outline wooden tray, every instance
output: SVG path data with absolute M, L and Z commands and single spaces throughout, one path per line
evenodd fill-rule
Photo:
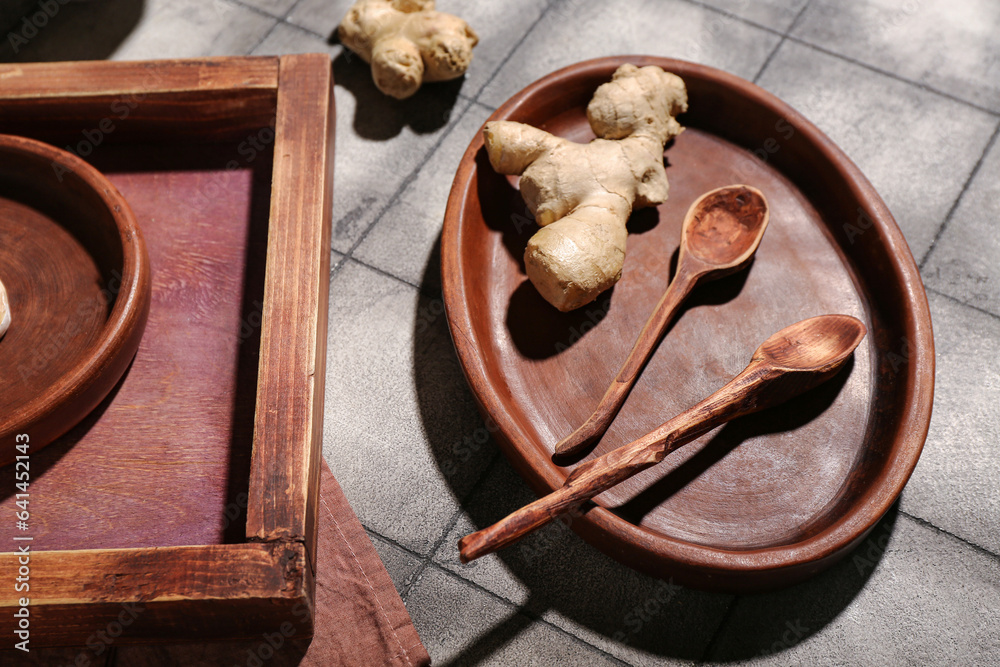
M 654 64 L 682 76 L 688 87 L 691 109 L 679 119 L 688 128 L 665 151 L 671 197 L 657 209 L 638 211 L 631 220 L 628 253 L 621 282 L 591 305 L 563 315 L 543 301 L 525 277 L 522 256 L 527 239 L 537 228 L 512 182 L 490 169 L 481 134 L 473 138 L 457 173 L 449 201 L 442 240 L 443 291 L 453 340 L 470 385 L 485 414 L 498 425 L 497 437 L 508 458 L 540 495 L 561 486 L 570 469 L 552 464 L 553 445 L 585 421 L 612 380 L 673 272 L 684 212 L 702 192 L 741 181 L 761 189 L 769 199 L 772 220 L 750 269 L 695 289 L 594 456 L 643 435 L 717 389 L 744 368 L 759 343 L 779 329 L 810 316 L 839 312 L 862 318 L 869 330 L 849 369 L 832 382 L 784 406 L 724 426 L 668 457 L 664 462 L 598 497 L 595 506 L 570 524 L 586 540 L 621 561 L 649 573 L 699 587 L 735 591 L 759 590 L 794 583 L 828 566 L 859 542 L 895 500 L 916 464 L 928 429 L 933 393 L 934 360 L 930 318 L 923 288 L 909 249 L 885 205 L 850 160 L 801 115 L 759 87 L 715 69 L 672 59 L 626 56 L 581 63 L 549 75 L 512 98 L 490 118 L 522 121 L 582 143 L 593 137 L 584 113 L 591 94 L 621 63 Z
M 233 58 L 135 63 L 74 63 L 0 66 L 0 131 L 30 136 L 72 150 L 101 170 L 130 203 L 145 236 L 152 270 L 152 301 L 147 328 L 131 368 L 109 396 L 82 424 L 41 452 L 31 452 L 28 531 L 15 527 L 15 475 L 10 466 L 0 472 L 0 544 L 5 552 L 30 543 L 30 646 L 79 645 L 93 641 L 166 641 L 260 637 L 289 621 L 299 636 L 312 633 L 316 507 L 321 444 L 330 243 L 334 119 L 330 60 L 325 54 L 273 58 Z M 12 618 L 25 594 L 14 591 L 19 556 L 0 553 L 0 580 L 10 582 L 0 595 L 0 633 L 13 638 Z

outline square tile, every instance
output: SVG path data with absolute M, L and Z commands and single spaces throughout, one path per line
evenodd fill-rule
M 296 4 L 297 0 L 238 0 L 239 3 L 251 6 L 278 18 L 284 17 L 292 7 Z
M 740 597 L 709 657 L 714 660 L 750 665 L 856 665 L 991 664 L 1000 650 L 1000 617 L 994 612 L 1000 605 L 1000 561 L 901 515 L 890 530 L 883 524 L 852 554 L 826 574 L 792 588 L 768 594 Z M 830 616 L 831 603 L 842 610 Z
M 780 40 L 779 36 L 718 12 L 679 0 L 624 0 L 613 4 L 584 2 L 580 0 L 557 0 L 533 29 L 528 38 L 504 64 L 478 99 L 496 108 L 515 93 L 542 76 L 573 63 L 603 56 L 636 53 L 675 57 L 718 67 L 751 80 Z
M 1000 455 L 997 438 L 1000 427 L 1000 318 L 980 312 L 931 292 L 928 296 L 931 308 L 936 350 L 935 400 L 929 433 L 918 464 L 903 494 L 902 510 L 1000 555 Z
M 409 552 L 401 548 L 368 530 L 369 538 L 388 572 L 396 590 L 401 596 L 412 583 L 413 577 L 419 569 L 421 560 Z
M 780 32 L 785 32 L 792 24 L 804 7 L 808 4 L 809 0 L 702 0 L 703 4 L 728 12 Z
M 395 100 L 382 94 L 374 87 L 368 67 L 352 54 L 350 63 L 343 46 L 331 46 L 314 35 L 287 24 L 279 24 L 253 53 L 257 55 L 324 51 L 333 54 L 336 114 L 335 170 L 332 243 L 334 249 L 347 253 L 384 211 L 405 184 L 412 180 L 437 143 L 446 134 L 451 123 L 459 117 L 470 102 L 457 96 L 458 88 L 451 83 L 437 84 L 436 88 L 426 87 L 408 100 Z
M 995 111 L 1000 111 L 1000 23 L 1000 6 L 992 0 L 867 0 L 844 3 L 837 0 L 813 0 L 792 32 L 795 37 Z
M 416 289 L 348 259 L 331 281 L 324 433 L 324 455 L 353 509 L 366 527 L 421 555 L 428 555 L 458 510 L 458 501 L 468 493 L 496 452 L 468 390 L 452 346 L 441 302 L 420 295 Z
M 890 208 L 916 259 L 926 252 L 952 204 L 961 191 L 996 126 L 996 119 L 984 112 L 794 42 L 785 42 L 762 74 L 759 84 L 790 104 L 821 129 L 860 167 Z
M 277 21 L 252 9 L 222 0 L 111 0 L 107 2 L 93 2 L 58 4 L 59 10 L 48 24 L 38 30 L 38 34 L 20 47 L 14 58 L 19 61 L 49 61 L 103 59 L 130 60 L 195 57 L 214 55 L 243 55 L 252 50 Z
M 459 0 L 438 0 L 435 10 L 459 16 L 469 24 L 479 37 L 479 42 L 474 49 L 472 62 L 464 78 L 457 81 L 463 93 L 471 97 L 475 96 L 542 13 L 546 4 L 537 0 L 510 0 L 503 2 L 463 2 Z M 325 36 L 332 36 L 353 3 L 351 0 L 301 0 L 288 17 L 289 21 Z M 358 58 L 358 68 L 363 65 Z
M 494 666 L 522 666 L 581 665 L 594 666 L 619 664 L 607 655 L 543 623 L 537 622 L 514 607 L 431 565 L 424 571 L 409 597 L 408 607 L 415 626 L 434 664 Z
M 464 506 L 465 510 L 435 555 L 435 562 L 511 602 L 525 608 L 566 631 L 632 665 L 676 664 L 701 658 L 722 618 L 733 596 L 694 591 L 638 573 L 608 557 L 578 538 L 563 521 L 556 521 L 499 552 L 465 564 L 459 562 L 457 543 L 462 536 L 493 523 L 536 498 L 505 460 L 501 458 Z
M 341 53 L 343 49 L 339 44 L 332 44 L 307 30 L 283 22 L 277 24 L 264 40 L 254 48 L 252 55 L 281 55 L 299 53 L 329 53 L 333 58 Z M 335 84 L 340 82 L 335 80 Z
M 440 291 L 440 254 L 439 243 L 448 196 L 458 166 L 465 151 L 491 112 L 478 104 L 473 104 L 463 114 L 428 161 L 423 165 L 415 179 L 409 183 L 397 202 L 384 215 L 355 251 L 354 257 L 432 292 Z
M 951 219 L 928 256 L 922 269 L 922 275 L 926 284 L 961 301 L 1000 315 L 1000 236 L 997 232 L 997 222 L 1000 218 L 1000 141 L 995 141 L 958 205 Z

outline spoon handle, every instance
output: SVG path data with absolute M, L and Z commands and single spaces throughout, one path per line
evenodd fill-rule
M 518 510 L 492 525 L 462 538 L 459 543 L 461 562 L 468 562 L 508 545 L 593 497 L 659 462 L 670 452 L 731 419 L 761 409 L 753 397 L 775 377 L 775 372 L 762 368 L 756 360 L 731 381 L 695 406 L 675 417 L 641 438 L 578 466 L 567 478 L 562 487 Z
M 556 457 L 570 457 L 588 452 L 601 438 L 620 410 L 641 372 L 659 344 L 680 306 L 696 284 L 698 275 L 689 270 L 682 251 L 676 275 L 666 290 L 642 329 L 624 363 L 592 414 L 579 428 L 555 445 Z

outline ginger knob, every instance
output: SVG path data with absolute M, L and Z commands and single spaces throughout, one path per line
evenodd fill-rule
M 663 160 L 664 144 L 683 130 L 674 116 L 687 110 L 687 93 L 682 79 L 655 66 L 639 67 L 627 64 L 618 68 L 611 81 L 598 87 L 587 109 L 588 120 L 597 138 L 585 145 L 572 142 L 527 125 L 510 121 L 487 122 L 483 138 L 491 165 L 499 174 L 520 175 L 520 192 L 541 228 L 528 242 L 524 257 L 528 277 L 548 303 L 565 312 L 587 304 L 620 279 L 625 256 L 627 234 L 626 222 L 634 209 L 664 203 L 669 191 Z
M 341 43 L 370 64 L 375 84 L 380 91 L 397 99 L 405 99 L 415 94 L 423 82 L 445 81 L 460 77 L 465 73 L 471 61 L 473 48 L 478 42 L 478 36 L 466 22 L 457 16 L 434 11 L 434 0 L 359 0 L 351 8 L 339 26 L 338 32 Z

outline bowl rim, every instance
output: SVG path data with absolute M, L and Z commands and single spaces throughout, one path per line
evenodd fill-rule
M 485 122 L 511 118 L 538 93 L 580 78 L 607 78 L 622 64 L 657 65 L 668 71 L 720 85 L 787 119 L 801 136 L 835 166 L 850 191 L 874 223 L 866 233 L 875 233 L 891 262 L 883 270 L 891 274 L 905 298 L 903 323 L 910 348 L 906 372 L 906 399 L 900 413 L 894 452 L 854 505 L 820 531 L 798 542 L 756 549 L 732 550 L 688 542 L 630 523 L 598 505 L 573 520 L 571 527 L 590 543 L 623 562 L 660 577 L 662 565 L 675 566 L 682 572 L 696 572 L 700 587 L 724 590 L 758 590 L 772 587 L 777 573 L 799 580 L 832 563 L 862 541 L 897 499 L 917 464 L 929 427 L 934 391 L 934 345 L 929 307 L 920 274 L 906 241 L 884 202 L 857 166 L 823 132 L 785 102 L 751 82 L 709 66 L 671 58 L 645 55 L 619 55 L 580 62 L 550 73 L 521 90 L 499 107 Z M 493 394 L 483 360 L 474 353 L 480 346 L 469 315 L 461 250 L 463 212 L 476 172 L 476 156 L 484 145 L 480 129 L 464 153 L 448 198 L 441 239 L 442 293 L 450 332 L 464 374 L 482 411 L 497 423 L 494 432 L 508 458 L 538 493 L 548 493 L 561 485 L 568 473 L 530 444 Z
M 15 410 L 13 418 L 0 425 L 0 442 L 17 433 L 28 433 L 33 452 L 62 435 L 99 404 L 119 380 L 137 350 L 148 316 L 151 299 L 151 270 L 145 241 L 133 211 L 116 187 L 97 169 L 76 155 L 39 140 L 16 135 L 0 134 L 0 152 L 32 161 L 45 161 L 52 165 L 54 173 L 71 173 L 96 194 L 109 212 L 117 230 L 122 249 L 122 267 L 114 305 L 89 353 L 81 358 L 54 383 Z M 0 466 L 12 460 L 5 448 L 0 454 Z M 44 436 L 36 438 L 31 430 L 41 430 Z

